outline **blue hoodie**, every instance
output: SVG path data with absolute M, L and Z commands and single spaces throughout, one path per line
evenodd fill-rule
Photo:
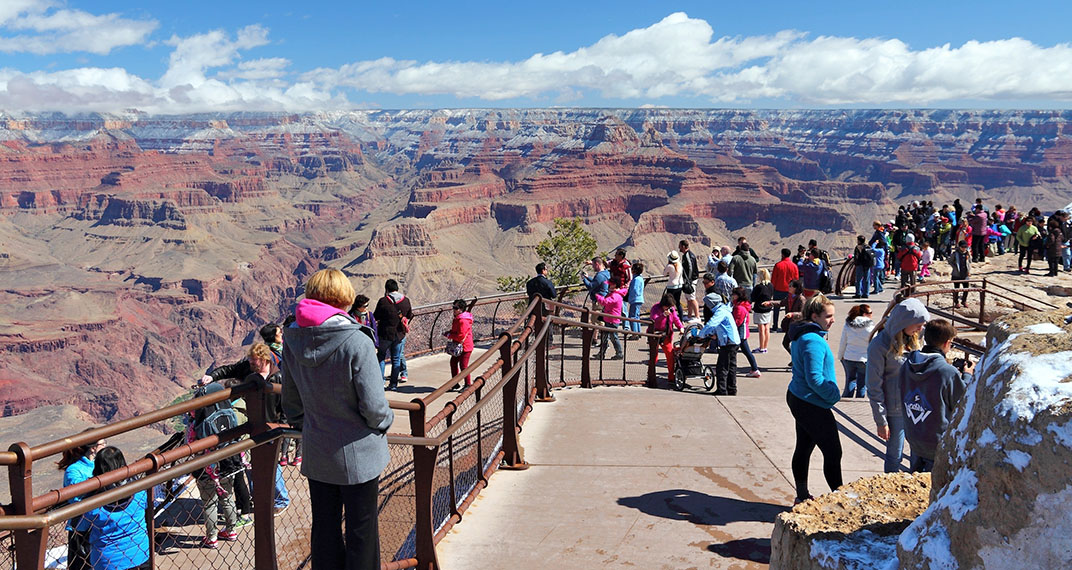
M 797 397 L 816 406 L 827 409 L 831 408 L 840 400 L 840 389 L 837 382 L 834 363 L 835 359 L 832 351 L 826 341 L 827 332 L 814 322 L 804 321 L 791 326 L 789 333 L 791 341 L 792 369 L 792 378 L 787 390 Z
M 905 435 L 911 446 L 913 453 L 931 460 L 935 458 L 939 440 L 948 427 L 957 403 L 965 392 L 970 375 L 962 373 L 949 363 L 941 352 L 928 346 L 921 351 L 912 351 L 905 360 L 900 370 L 899 389 L 903 399 L 905 420 Z
M 717 336 L 718 346 L 739 345 L 741 341 L 737 326 L 732 315 L 730 308 L 726 303 L 722 303 L 720 294 L 713 291 L 704 296 L 704 305 L 711 310 L 712 314 L 705 324 L 695 335 L 701 337 Z

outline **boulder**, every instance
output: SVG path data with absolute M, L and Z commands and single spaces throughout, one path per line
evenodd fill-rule
M 1072 536 L 1067 529 L 1072 510 L 1072 487 L 1069 475 L 1072 462 L 1072 326 L 1063 324 L 1068 310 L 1047 313 L 1031 312 L 1013 314 L 990 325 L 987 335 L 988 350 L 976 368 L 975 375 L 947 432 L 942 438 L 933 472 L 930 505 L 902 534 L 896 547 L 901 568 L 1068 568 L 1072 559 Z
M 893 473 L 863 478 L 842 486 L 838 490 L 802 503 L 777 517 L 772 537 L 771 569 L 813 570 L 868 570 L 885 567 L 895 561 L 897 536 L 927 507 L 930 491 L 930 474 Z

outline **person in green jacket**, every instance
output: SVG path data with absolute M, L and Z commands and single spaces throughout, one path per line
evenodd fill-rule
M 1033 218 L 1027 217 L 1024 223 L 1016 233 L 1016 239 L 1019 246 L 1019 254 L 1018 263 L 1020 272 L 1026 273 L 1030 271 L 1030 265 L 1033 251 L 1038 245 L 1037 240 L 1041 239 L 1039 230 L 1035 225 Z M 1025 255 L 1027 263 L 1024 263 Z

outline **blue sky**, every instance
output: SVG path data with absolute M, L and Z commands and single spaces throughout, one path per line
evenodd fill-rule
M 15 113 L 29 111 L 116 111 L 135 108 L 156 113 L 208 111 L 275 110 L 297 111 L 363 108 L 614 106 L 830 108 L 834 107 L 935 107 L 1068 108 L 1072 102 L 1072 51 L 1067 24 L 1072 14 L 1070 2 L 828 2 L 465 2 L 243 2 L 188 0 L 166 3 L 111 0 L 1 0 L 0 13 L 0 110 Z

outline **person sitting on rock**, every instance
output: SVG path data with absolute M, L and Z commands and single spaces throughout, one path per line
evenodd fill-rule
M 949 425 L 957 403 L 963 396 L 974 368 L 970 361 L 964 360 L 959 369 L 945 359 L 957 333 L 951 322 L 941 319 L 928 321 L 923 330 L 924 347 L 909 354 L 900 368 L 899 384 L 904 406 L 905 420 L 905 436 L 911 446 L 913 458 L 911 468 L 912 472 L 930 472 L 934 463 L 939 439 Z

